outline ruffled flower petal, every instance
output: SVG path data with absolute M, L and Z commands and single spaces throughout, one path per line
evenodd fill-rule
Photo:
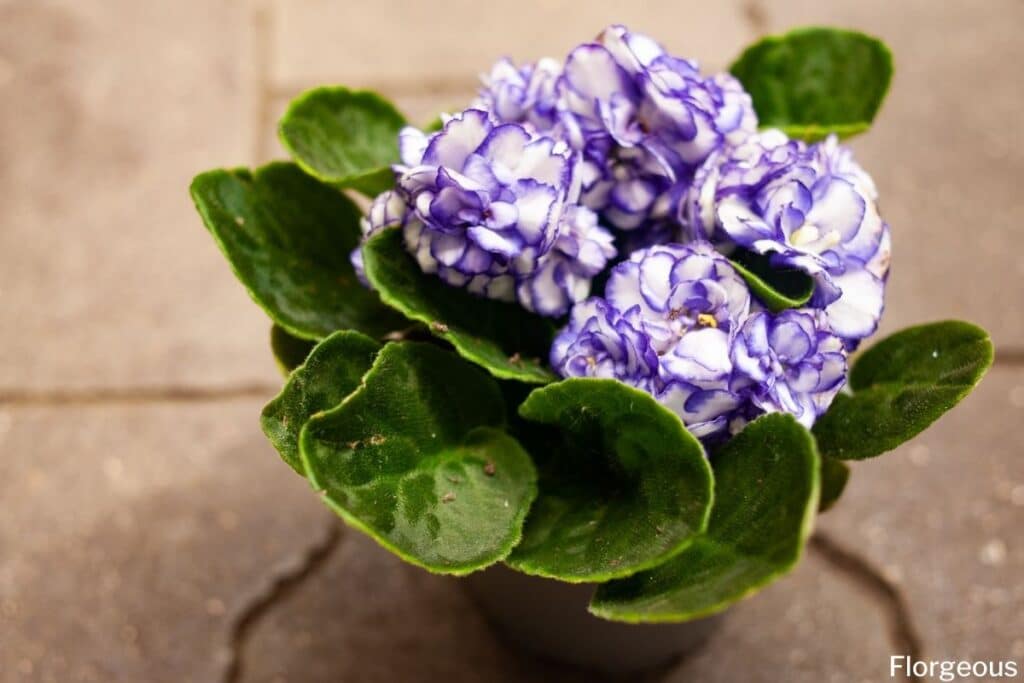
M 735 340 L 731 355 L 735 371 L 731 383 L 732 390 L 750 402 L 759 411 L 791 413 L 805 427 L 810 428 L 819 415 L 824 412 L 845 382 L 847 368 L 841 340 L 827 329 L 817 312 L 804 310 L 787 310 L 775 315 L 765 312 L 754 313 L 744 323 Z

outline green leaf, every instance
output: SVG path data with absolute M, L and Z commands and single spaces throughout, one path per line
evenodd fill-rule
M 369 370 L 381 345 L 375 341 L 355 331 L 340 331 L 331 335 L 316 346 L 302 365 L 293 372 L 279 395 L 264 407 L 260 420 L 263 431 L 287 463 L 300 474 L 305 476 L 298 445 L 300 430 L 312 416 L 335 407 L 360 386 L 361 379 Z
M 414 259 L 404 248 L 400 229 L 388 229 L 376 234 L 363 247 L 364 263 L 367 277 L 379 293 L 382 300 L 411 319 L 426 324 L 433 334 L 447 341 L 465 358 L 485 368 L 496 377 L 530 383 L 546 383 L 554 379 L 554 375 L 543 366 L 539 358 L 546 358 L 553 333 L 553 327 L 548 321 L 516 305 L 490 300 L 476 296 L 463 289 L 449 286 L 436 276 L 423 273 Z
M 196 177 L 189 190 L 205 224 L 238 277 L 253 298 L 279 326 L 292 335 L 306 339 L 319 339 L 338 329 L 356 329 L 376 337 L 405 324 L 403 320 L 380 302 L 378 296 L 359 284 L 348 257 L 360 238 L 358 208 L 339 192 L 316 181 L 291 164 L 275 162 L 252 173 L 245 169 L 209 171 Z
M 681 551 L 706 526 L 712 500 L 713 478 L 700 443 L 685 428 L 680 420 L 648 394 L 613 379 L 568 379 L 533 391 L 519 409 L 524 419 L 551 426 L 523 436 L 541 471 L 540 493 L 528 519 L 522 541 L 506 562 L 516 570 L 571 582 L 597 582 L 628 575 L 657 564 Z
M 324 182 L 343 188 L 352 188 L 372 197 L 392 187 L 395 181 L 389 165 L 398 162 L 398 133 L 405 124 L 405 119 L 390 102 L 373 92 L 352 90 L 342 87 L 321 87 L 306 92 L 292 102 L 280 123 L 279 133 L 282 143 L 303 170 Z
M 819 512 L 823 512 L 829 509 L 838 501 L 846 487 L 850 474 L 850 468 L 845 462 L 829 457 L 821 456 L 821 493 L 819 507 Z
M 784 35 L 767 37 L 748 47 L 730 69 L 751 95 L 762 128 L 780 128 L 791 137 L 814 141 L 834 132 L 841 137 L 848 137 L 866 130 L 873 120 L 888 90 L 893 71 L 892 55 L 884 43 L 873 37 L 854 31 L 814 27 L 795 30 Z
M 524 518 L 536 492 L 536 473 L 529 457 L 516 440 L 499 429 L 504 423 L 504 406 L 496 382 L 480 369 L 431 344 L 405 342 L 385 345 L 360 388 L 336 407 L 309 420 L 300 436 L 300 450 L 308 477 L 342 518 L 409 562 L 439 573 L 464 574 L 503 559 L 519 540 Z
M 751 290 L 769 310 L 776 313 L 786 309 L 803 307 L 810 299 L 814 290 L 814 282 L 812 277 L 800 270 L 775 268 L 771 266 L 769 256 L 746 250 L 737 250 L 730 257 L 730 261 L 740 275 L 745 279 Z
M 316 343 L 312 341 L 295 337 L 274 323 L 271 327 L 270 339 L 271 349 L 278 366 L 284 375 L 288 376 L 295 368 L 303 364 Z
M 796 564 L 811 530 L 819 496 L 819 465 L 812 437 L 791 415 L 777 413 L 761 416 L 723 446 L 713 461 L 716 485 L 715 502 L 707 531 L 676 557 L 649 571 L 599 586 L 589 611 L 607 619 L 629 622 L 668 622 L 685 621 L 716 613 L 778 578 Z
M 816 423 L 813 430 L 823 455 L 845 460 L 870 458 L 890 450 L 917 435 L 971 392 L 991 365 L 993 358 L 993 347 L 987 332 L 979 327 L 960 321 L 945 321 L 908 328 L 884 339 L 862 354 L 855 362 L 849 376 L 849 388 L 853 393 L 839 393 L 829 409 Z
M 429 121 L 421 130 L 425 133 L 433 133 L 442 130 L 444 126 L 444 122 L 441 116 L 439 115 Z

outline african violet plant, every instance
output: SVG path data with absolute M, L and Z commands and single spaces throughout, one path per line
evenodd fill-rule
M 850 473 L 846 462 L 877 456 L 916 435 L 970 392 L 992 361 L 987 333 L 965 322 L 948 321 L 906 329 L 853 356 L 879 324 L 890 260 L 890 229 L 879 213 L 876 186 L 838 139 L 867 130 L 889 86 L 892 58 L 882 42 L 858 33 L 816 27 L 762 40 L 745 51 L 726 74 L 707 75 L 646 37 L 614 25 L 560 61 L 497 62 L 469 107 L 418 130 L 379 95 L 339 87 L 314 89 L 294 101 L 280 125 L 281 139 L 295 160 L 250 170 L 215 170 L 196 177 L 191 192 L 201 216 L 240 280 L 273 321 L 271 343 L 288 383 L 262 413 L 262 427 L 283 458 L 346 521 L 407 561 L 434 572 L 462 575 L 501 561 L 522 573 L 598 585 L 590 610 L 603 618 L 631 622 L 681 621 L 718 611 L 781 575 L 795 564 L 817 513 L 837 500 Z M 373 199 L 364 217 L 348 190 Z

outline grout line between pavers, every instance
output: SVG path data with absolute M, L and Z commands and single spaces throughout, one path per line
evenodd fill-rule
M 267 132 L 271 124 L 271 108 L 274 97 L 274 89 L 270 81 L 270 65 L 274 58 L 273 47 L 271 36 L 274 18 L 269 4 L 262 2 L 255 2 L 251 17 L 251 29 L 253 34 L 254 64 L 254 78 L 253 89 L 256 93 L 254 105 L 255 111 L 251 145 L 252 165 L 263 164 L 269 154 L 266 148 Z
M 321 568 L 339 547 L 344 536 L 341 522 L 332 514 L 321 535 L 302 551 L 278 563 L 263 580 L 242 602 L 235 612 L 228 628 L 227 641 L 221 653 L 222 674 L 218 679 L 224 683 L 236 683 L 241 680 L 244 669 L 243 654 L 249 635 L 262 616 L 290 595 Z
M 890 638 L 895 653 L 908 655 L 914 660 L 922 659 L 923 647 L 921 639 L 913 620 L 911 611 L 905 597 L 899 587 L 888 579 L 868 561 L 858 554 L 844 547 L 833 539 L 829 535 L 819 531 L 810 538 L 809 547 L 816 552 L 836 569 L 847 576 L 881 604 L 884 613 L 889 624 Z M 918 683 L 923 679 L 908 672 L 906 679 Z
M 767 32 L 769 23 L 766 9 L 760 0 L 747 0 L 742 3 L 741 10 L 753 33 L 753 40 L 757 40 Z
M 1014 348 L 1010 349 L 996 349 L 994 359 L 994 365 L 1002 367 L 1019 367 L 1024 366 L 1024 348 Z
M 255 382 L 218 387 L 178 386 L 132 387 L 121 388 L 109 387 L 45 390 L 0 389 L 0 406 L 54 406 L 126 404 L 175 403 L 206 402 L 253 398 L 268 398 L 280 392 L 280 386 Z
M 254 382 L 218 387 L 208 387 L 188 385 L 172 385 L 143 387 L 91 387 L 79 389 L 42 389 L 0 388 L 0 405 L 15 406 L 50 406 L 161 403 L 206 402 L 256 397 L 265 398 L 275 395 L 281 390 L 279 385 L 267 383 Z M 1024 368 L 1024 348 L 996 351 L 994 366 L 1001 368 Z

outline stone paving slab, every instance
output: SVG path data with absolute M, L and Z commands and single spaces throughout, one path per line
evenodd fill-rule
M 258 432 L 259 401 L 243 400 L 210 405 L 98 406 L 78 409 L 2 408 L 0 415 L 0 596 L 0 682 L 209 683 L 219 678 L 229 619 L 280 562 L 305 550 L 333 520 L 307 485 L 280 460 Z
M 0 390 L 183 384 L 211 385 L 274 379 L 275 368 L 265 348 L 269 324 L 237 283 L 192 208 L 187 189 L 193 174 L 215 166 L 247 164 L 252 144 L 248 6 L 244 3 L 195 0 L 167 3 L 49 1 L 0 3 L 0 185 L 4 186 L 0 212 L 0 314 L 5 323 L 0 341 Z
M 485 3 L 459 0 L 439 4 L 390 0 L 360 0 L 341 2 L 329 0 L 274 0 L 272 11 L 275 27 L 272 40 L 276 54 L 270 78 L 276 83 L 299 84 L 343 82 L 361 86 L 404 84 L 419 91 L 431 88 L 430 82 L 475 84 L 475 74 L 489 69 L 497 57 L 507 54 L 518 61 L 565 54 L 574 45 L 594 35 L 611 23 L 620 23 L 661 36 L 669 47 L 697 56 L 709 67 L 723 68 L 755 34 L 740 1 L 710 3 L 690 0 L 624 3 L 613 0 L 593 0 L 584 4 L 562 0 L 540 2 L 500 0 Z
M 355 683 L 440 681 L 455 683 L 474 681 L 594 681 L 594 675 L 530 657 L 510 647 L 490 629 L 456 579 L 436 576 L 404 564 L 359 534 L 349 532 L 339 553 L 255 627 L 244 653 L 243 681 L 247 683 L 317 683 L 343 680 Z M 735 608 L 700 654 L 656 678 L 666 683 L 696 680 L 725 683 L 734 681 L 810 683 L 881 680 L 890 650 L 881 611 L 819 557 L 811 554 L 793 575 Z
M 1024 370 L 995 368 L 969 399 L 929 430 L 896 451 L 867 462 L 855 463 L 848 489 L 834 510 L 819 519 L 819 527 L 868 559 L 900 587 L 906 597 L 925 646 L 925 655 L 937 659 L 963 659 L 1024 662 L 1024 451 L 1024 438 L 1019 427 L 1024 417 Z

